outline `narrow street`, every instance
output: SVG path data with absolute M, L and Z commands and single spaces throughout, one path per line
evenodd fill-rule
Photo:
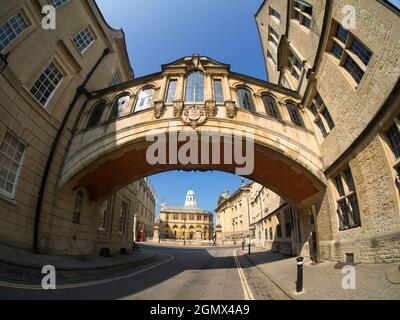
M 55 290 L 29 289 L 15 288 L 0 286 L 0 299 L 129 299 L 145 299 L 152 300 L 163 299 L 170 300 L 181 299 L 200 300 L 204 299 L 241 300 L 248 298 L 249 293 L 244 288 L 240 274 L 246 274 L 239 271 L 234 255 L 235 248 L 231 247 L 217 248 L 175 248 L 151 246 L 147 245 L 143 249 L 154 252 L 160 255 L 156 262 L 139 268 L 132 269 L 130 275 L 115 277 L 110 281 L 91 284 L 68 288 L 62 287 Z

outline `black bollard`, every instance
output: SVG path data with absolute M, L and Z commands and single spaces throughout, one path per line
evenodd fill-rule
M 251 252 L 251 245 L 249 241 L 248 248 L 248 253 L 250 256 Z
M 242 251 L 244 251 L 244 247 L 245 243 L 243 241 L 242 243 Z
M 303 290 L 303 262 L 304 258 L 303 257 L 299 257 L 296 259 L 297 263 L 297 275 L 296 288 L 296 292 L 302 292 Z

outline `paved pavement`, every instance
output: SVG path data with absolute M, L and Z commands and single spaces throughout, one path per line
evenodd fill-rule
M 244 300 L 244 294 L 242 280 L 239 275 L 233 252 L 234 248 L 175 248 L 159 247 L 146 245 L 144 249 L 151 254 L 157 254 L 158 261 L 143 267 L 132 268 L 131 273 L 107 281 L 91 283 L 83 286 L 65 287 L 59 287 L 55 290 L 50 290 L 5 287 L 0 284 L 0 299 L 146 299 L 153 300 L 164 299 L 168 300 L 181 299 L 199 300 L 206 299 L 215 299 Z
M 379 300 L 383 299 L 394 300 L 400 300 L 400 284 L 391 283 L 387 279 L 387 272 L 398 266 L 393 264 L 363 264 L 355 265 L 356 276 L 355 281 L 356 288 L 344 290 L 342 287 L 342 281 L 346 274 L 342 273 L 342 265 L 332 262 L 326 261 L 316 265 L 309 260 L 305 260 L 304 267 L 304 292 L 300 294 L 296 294 L 296 280 L 297 270 L 295 258 L 289 258 L 282 255 L 254 248 L 250 256 L 245 255 L 257 268 L 261 272 L 271 281 L 284 291 L 293 299 L 334 300 Z
M 114 266 L 126 264 L 131 264 L 136 261 L 140 264 L 145 262 L 155 256 L 146 252 L 136 251 L 127 255 L 117 255 L 112 257 L 90 256 L 81 256 L 77 257 L 69 256 L 59 256 L 37 255 L 28 251 L 0 244 L 0 263 L 5 263 L 20 266 L 34 268 L 41 268 L 45 265 L 52 265 L 58 270 L 88 270 L 109 268 Z
M 155 261 L 157 257 L 156 254 L 144 251 L 136 251 L 126 255 L 121 254 L 110 257 L 91 256 L 71 257 L 36 255 L 28 251 L 23 250 L 0 245 L 0 283 L 10 283 L 24 285 L 39 286 L 44 275 L 41 273 L 43 266 L 49 265 L 54 266 L 56 270 L 56 278 L 58 284 L 70 284 L 97 280 L 112 276 L 122 275 L 130 272 L 133 268 L 146 265 Z

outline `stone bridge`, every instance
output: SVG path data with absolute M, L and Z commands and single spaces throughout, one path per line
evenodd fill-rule
M 193 55 L 162 66 L 161 72 L 133 80 L 95 93 L 85 106 L 72 139 L 59 183 L 61 190 L 72 191 L 84 188 L 92 201 L 101 200 L 110 193 L 137 179 L 157 173 L 176 169 L 189 170 L 218 170 L 234 173 L 239 164 L 236 158 L 227 151 L 226 146 L 232 136 L 244 143 L 254 142 L 254 170 L 247 177 L 268 187 L 297 207 L 309 206 L 319 200 L 326 187 L 326 182 L 318 144 L 314 134 L 312 123 L 298 95 L 294 92 L 258 79 L 231 72 L 230 66 L 208 58 Z M 197 160 L 187 164 L 179 158 L 176 163 L 169 158 L 167 163 L 150 164 L 146 157 L 146 152 L 153 143 L 152 136 L 165 136 L 167 143 L 165 151 L 169 155 L 177 135 L 194 134 L 224 137 L 204 150 L 198 142 L 199 154 Z M 184 139 L 179 139 L 177 146 L 183 149 L 186 144 Z M 211 161 L 220 154 L 220 161 Z M 230 157 L 231 161 L 223 160 Z

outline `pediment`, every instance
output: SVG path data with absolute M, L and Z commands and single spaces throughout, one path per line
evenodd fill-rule
M 229 71 L 230 65 L 222 63 L 210 58 L 205 56 L 201 56 L 197 54 L 193 54 L 192 56 L 187 56 L 167 64 L 162 64 L 162 70 L 164 71 L 170 69 L 185 69 L 186 72 L 194 70 L 199 70 L 204 72 L 210 68 L 221 68 Z

